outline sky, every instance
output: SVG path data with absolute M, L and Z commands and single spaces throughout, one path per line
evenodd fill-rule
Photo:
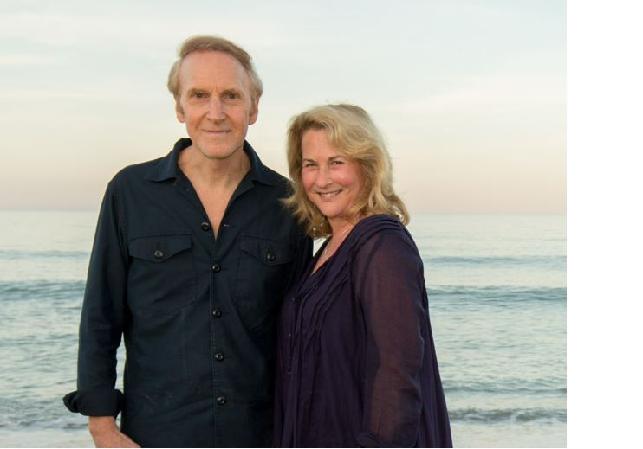
M 264 86 L 257 123 L 250 127 L 248 138 L 266 164 L 286 175 L 285 135 L 290 117 L 317 104 L 344 102 L 358 104 L 368 111 L 384 135 L 393 161 L 396 190 L 414 213 L 566 213 L 566 56 L 565 1 L 525 0 L 324 1 L 112 1 L 108 2 L 4 0 L 0 7 L 0 119 L 3 141 L 0 151 L 0 209 L 96 209 L 108 181 L 122 167 L 165 155 L 186 131 L 174 115 L 173 100 L 164 83 L 181 41 L 193 34 L 217 34 L 236 42 L 252 55 Z

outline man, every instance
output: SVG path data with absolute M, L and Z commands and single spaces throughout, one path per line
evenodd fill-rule
M 287 287 L 308 261 L 313 246 L 280 201 L 290 193 L 287 180 L 263 165 L 245 138 L 248 126 L 256 122 L 262 87 L 249 55 L 235 44 L 214 36 L 195 36 L 184 42 L 169 76 L 168 87 L 175 99 L 177 120 L 185 124 L 190 139 L 180 139 L 166 157 L 125 168 L 109 183 L 102 205 L 95 236 L 81 318 L 77 390 L 63 398 L 69 410 L 89 416 L 89 428 L 96 446 L 268 446 L 271 441 L 276 317 Z M 123 393 L 115 389 L 116 350 L 123 334 L 127 353 Z M 120 431 L 113 418 L 121 413 Z

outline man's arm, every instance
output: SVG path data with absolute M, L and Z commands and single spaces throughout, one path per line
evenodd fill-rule
M 100 448 L 131 447 L 141 447 L 119 430 L 113 417 L 109 416 L 104 417 L 89 417 L 88 422 L 88 427 L 93 439 L 95 447 Z
M 119 203 L 115 179 L 108 186 L 102 204 L 94 239 L 81 315 L 79 340 L 77 390 L 65 396 L 64 402 L 70 411 L 92 417 L 89 421 L 89 429 L 97 446 L 124 444 L 123 436 L 117 429 L 114 418 L 121 411 L 122 393 L 114 388 L 116 379 L 116 352 L 121 340 L 127 277 L 127 252 L 123 228 L 123 212 Z
M 300 280 L 312 257 L 313 249 L 313 241 L 311 237 L 306 234 L 302 226 L 298 225 L 295 228 L 295 238 L 296 246 L 295 261 L 286 291 L 290 289 L 298 280 Z

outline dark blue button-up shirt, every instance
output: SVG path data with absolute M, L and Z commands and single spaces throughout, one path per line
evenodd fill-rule
M 142 446 L 267 446 L 271 441 L 276 319 L 286 289 L 310 259 L 312 244 L 280 201 L 289 193 L 289 181 L 263 165 L 249 144 L 243 146 L 252 167 L 234 192 L 215 238 L 206 213 L 187 177 L 178 169 L 179 152 L 191 145 L 190 139 L 181 139 L 166 157 L 125 168 L 109 183 L 101 208 L 90 263 L 81 319 L 77 390 L 64 398 L 69 410 L 91 416 L 117 415 L 121 411 L 121 430 Z M 116 373 L 116 351 L 123 334 L 127 353 L 123 393 L 114 388 Z

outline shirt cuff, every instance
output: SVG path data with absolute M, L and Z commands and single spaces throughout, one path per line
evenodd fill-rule
M 63 402 L 69 411 L 87 416 L 112 416 L 116 417 L 122 409 L 124 398 L 120 390 L 116 389 L 96 389 L 88 391 L 75 391 L 68 394 L 63 397 Z

